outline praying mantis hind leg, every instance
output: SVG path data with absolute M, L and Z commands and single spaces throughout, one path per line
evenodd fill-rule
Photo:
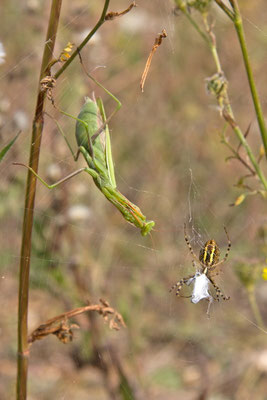
M 14 162 L 13 165 L 17 165 L 22 166 L 26 168 L 31 171 L 42 184 L 49 189 L 53 189 L 63 183 L 69 180 L 73 177 L 79 174 L 84 171 L 90 174 L 93 178 L 97 180 L 98 178 L 98 173 L 92 169 L 87 167 L 81 168 L 77 170 L 63 178 L 53 184 L 51 184 L 49 185 L 46 181 L 45 183 L 44 179 L 39 176 L 32 168 L 22 163 L 20 163 Z

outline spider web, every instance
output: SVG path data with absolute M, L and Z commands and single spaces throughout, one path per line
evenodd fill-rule
M 97 316 L 102 345 L 108 345 L 107 354 L 112 360 L 114 349 L 126 374 L 135 390 L 135 399 L 191 399 L 207 390 L 221 398 L 230 398 L 238 384 L 240 396 L 247 386 L 245 370 L 249 353 L 257 354 L 265 333 L 254 320 L 244 288 L 235 274 L 235 264 L 257 261 L 262 253 L 258 231 L 263 222 L 264 209 L 259 199 L 253 199 L 243 208 L 228 208 L 239 191 L 232 187 L 241 172 L 240 166 L 223 162 L 229 153 L 218 141 L 222 123 L 204 89 L 204 78 L 213 73 L 213 65 L 205 48 L 182 17 L 172 15 L 173 1 L 142 2 L 128 15 L 105 24 L 81 55 L 86 68 L 122 102 L 122 108 L 110 122 L 112 146 L 118 189 L 139 206 L 146 216 L 157 223 L 152 235 L 142 239 L 138 230 L 128 224 L 95 187 L 91 177 L 82 174 L 52 191 L 38 183 L 33 240 L 29 324 L 30 332 L 49 318 L 90 301 L 96 302 L 102 296 L 125 317 L 127 329 L 112 333 Z M 13 397 L 16 368 L 16 323 L 18 272 L 26 170 L 12 165 L 14 161 L 28 163 L 31 123 L 35 104 L 47 12 L 43 2 L 25 1 L 15 7 L 13 2 L 4 6 L 5 18 L 13 28 L 13 40 L 7 41 L 9 29 L 4 23 L 0 37 L 7 55 L 0 71 L 1 93 L 0 99 L 1 147 L 21 128 L 22 133 L 11 151 L 1 164 L 1 292 L 0 296 L 2 345 L 1 356 L 4 366 L 10 365 L 9 375 L 5 372 L 0 380 L 0 397 L 5 399 Z M 30 398 L 81 398 L 110 399 L 103 375 L 91 362 L 92 349 L 91 324 L 84 315 L 76 321 L 82 329 L 75 334 L 73 343 L 63 346 L 52 336 L 33 345 L 31 349 Z M 206 314 L 207 302 L 191 304 L 190 299 L 178 298 L 167 292 L 173 283 L 193 272 L 190 254 L 184 240 L 183 227 L 185 222 L 196 255 L 207 239 L 214 238 L 219 245 L 223 256 L 228 246 L 223 227 L 227 227 L 232 243 L 232 251 L 216 282 L 232 300 L 212 305 L 210 319 Z M 75 163 L 53 120 L 45 115 L 39 173 L 46 181 L 53 182 L 84 166 L 82 159 Z M 53 94 L 56 106 L 75 116 L 79 113 L 84 97 L 93 93 L 102 97 L 108 116 L 115 107 L 114 102 L 85 76 L 77 59 L 57 83 Z M 80 43 L 99 16 L 101 6 L 80 0 L 64 6 L 55 53 L 57 57 L 68 42 Z M 248 99 L 241 66 L 237 69 L 241 77 L 234 84 L 233 104 L 241 114 L 244 127 L 249 124 L 252 113 Z M 169 35 L 154 55 L 143 95 L 139 88 L 139 83 L 147 57 L 158 34 L 164 27 Z M 73 135 L 76 122 L 59 113 L 47 102 L 46 112 L 59 122 L 75 150 L 76 144 Z M 229 81 L 236 79 L 231 65 L 230 40 L 222 45 Z M 261 82 L 263 105 L 267 102 L 264 90 L 266 54 L 257 55 L 263 62 L 257 73 Z M 251 25 L 249 33 L 259 49 L 263 47 L 265 34 Z M 231 39 L 231 28 L 219 13 L 217 29 Z M 262 2 L 254 12 L 247 10 L 251 24 L 264 8 Z M 127 8 L 128 3 L 122 1 L 111 4 L 111 10 Z M 265 368 L 253 359 L 252 368 L 256 375 Z M 260 282 L 257 291 L 259 304 L 264 300 Z M 240 334 L 248 344 L 246 350 L 240 343 Z M 264 386 L 260 380 L 258 391 L 264 394 Z M 123 390 L 132 398 L 126 382 Z M 258 144 L 255 131 L 254 147 Z M 184 294 L 191 295 L 190 287 Z M 26 31 L 21 34 L 22 24 Z

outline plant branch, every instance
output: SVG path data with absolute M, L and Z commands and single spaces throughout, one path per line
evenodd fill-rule
M 228 115 L 226 109 L 223 114 L 225 120 L 229 123 L 236 135 L 240 141 L 240 142 L 245 149 L 252 164 L 258 177 L 262 183 L 265 190 L 267 191 L 267 181 L 255 157 L 243 133 L 240 128 L 232 117 L 229 114 Z
M 65 70 L 74 59 L 93 36 L 105 21 L 105 18 L 110 1 L 111 0 L 105 0 L 105 1 L 102 13 L 98 21 L 94 27 L 82 42 L 76 49 L 72 54 L 70 58 L 65 62 L 59 70 L 55 73 L 54 78 L 57 79 Z
M 62 342 L 66 343 L 72 340 L 72 331 L 71 329 L 78 326 L 69 325 L 68 323 L 69 319 L 86 312 L 90 312 L 94 311 L 102 315 L 105 321 L 109 321 L 109 328 L 112 329 L 119 330 L 121 326 L 126 327 L 122 316 L 116 310 L 111 307 L 107 301 L 100 299 L 100 303 L 77 308 L 59 315 L 47 321 L 32 332 L 28 338 L 28 343 L 30 344 L 37 340 L 41 340 L 42 339 L 50 334 L 56 335 Z M 110 315 L 112 317 L 109 319 Z
M 26 400 L 27 394 L 28 349 L 27 332 L 29 284 L 30 258 L 31 254 L 31 244 L 33 220 L 34 207 L 36 188 L 36 178 L 29 170 L 27 178 L 22 238 L 21 248 L 20 267 L 18 310 L 18 345 L 17 368 L 17 400 Z M 29 165 L 33 170 L 38 171 L 39 156 L 40 150 L 43 125 L 43 110 L 45 99 L 45 93 L 39 86 L 36 108 L 33 123 Z M 53 0 L 51 4 L 51 8 L 47 33 L 43 56 L 39 81 L 41 81 L 46 74 L 47 66 L 51 61 L 55 43 L 62 0 Z
M 231 4 L 234 10 L 234 19 L 233 21 L 235 26 L 239 41 L 248 78 L 251 94 L 253 101 L 257 119 L 265 151 L 266 159 L 267 157 L 267 133 L 266 126 L 264 118 L 260 101 L 256 87 L 249 58 L 245 37 L 242 19 L 239 8 L 237 0 L 232 0 Z
M 224 134 L 223 134 L 221 138 L 221 142 L 233 153 L 233 157 L 232 155 L 231 158 L 234 158 L 238 160 L 249 170 L 251 175 L 249 176 L 255 176 L 255 172 L 251 167 L 240 155 L 238 151 L 231 145 L 230 144 Z M 226 158 L 229 159 L 230 157 Z
M 232 21 L 234 20 L 234 15 L 232 11 L 220 0 L 215 0 L 215 1 L 219 7 L 223 10 Z

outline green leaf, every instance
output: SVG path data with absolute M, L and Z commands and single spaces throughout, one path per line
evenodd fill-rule
M 0 151 L 0 162 L 1 162 L 5 155 L 8 151 L 13 145 L 20 134 L 21 132 L 22 131 L 18 132 L 16 136 Z

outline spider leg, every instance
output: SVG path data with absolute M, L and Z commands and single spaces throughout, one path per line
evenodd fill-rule
M 228 297 L 224 295 L 220 289 L 215 283 L 211 277 L 209 277 L 209 279 L 214 288 L 215 288 L 216 292 L 216 300 L 219 301 L 219 299 L 220 295 L 223 299 L 224 300 L 228 300 L 230 299 L 229 295 Z
M 186 230 L 186 224 L 184 224 L 184 236 L 185 240 L 190 252 L 193 257 L 197 262 L 202 264 L 199 259 L 194 252 L 189 240 Z
M 209 279 L 211 280 L 212 278 L 212 281 L 214 277 L 220 275 L 221 271 L 222 272 L 221 268 L 219 271 L 213 271 L 215 270 L 209 271 Z
M 179 294 L 184 284 L 186 284 L 186 282 L 190 279 L 194 278 L 195 277 L 195 273 L 194 275 L 192 275 L 182 279 L 172 286 L 169 291 L 170 293 L 173 289 L 177 288 L 176 293 L 177 296 L 179 296 Z
M 208 300 L 209 303 L 208 304 L 207 312 L 206 313 L 209 319 L 210 315 L 210 308 L 213 301 L 214 300 L 212 296 L 210 295 L 209 299 Z
M 227 231 L 225 225 L 224 228 L 228 241 L 228 245 L 226 253 L 223 259 L 216 264 L 212 267 L 208 268 L 211 270 L 209 271 L 213 270 L 226 261 L 228 257 L 229 253 L 231 249 L 231 242 Z

